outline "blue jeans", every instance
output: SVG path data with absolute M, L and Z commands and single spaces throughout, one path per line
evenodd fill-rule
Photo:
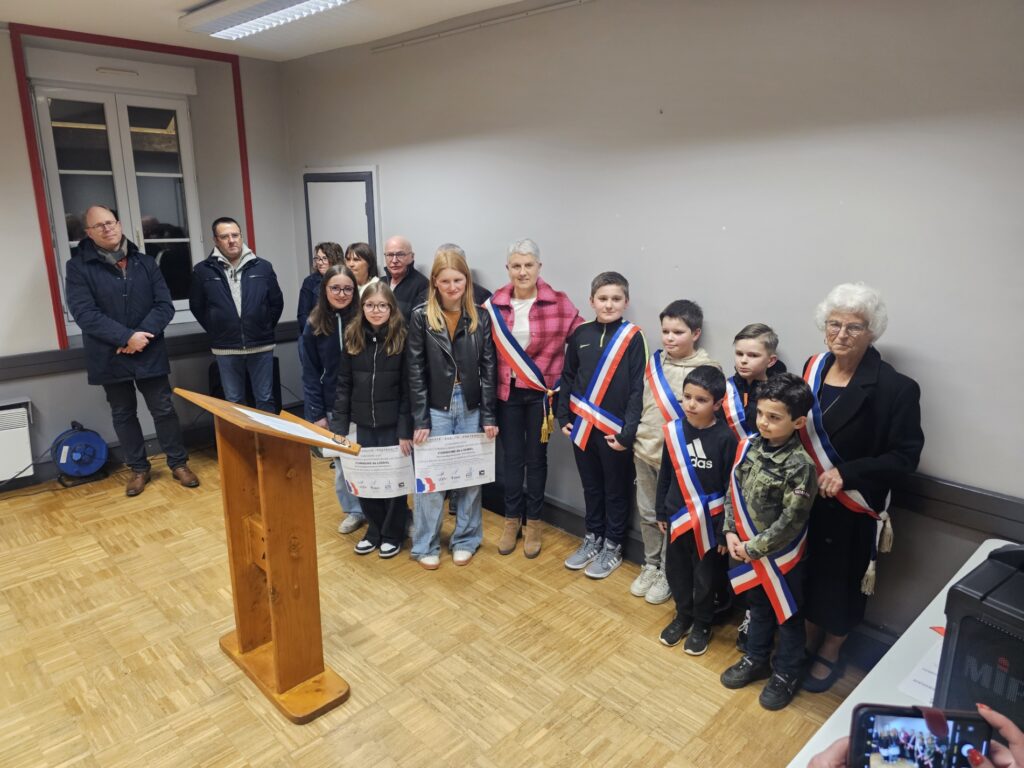
M 251 354 L 223 355 L 215 355 L 226 400 L 235 403 L 246 403 L 246 371 L 249 376 L 255 401 L 254 408 L 276 414 L 273 393 L 273 350 Z
M 414 528 L 412 540 L 412 556 L 415 560 L 427 555 L 440 555 L 440 535 L 443 519 L 444 492 L 434 492 L 414 495 Z M 456 525 L 450 541 L 450 550 L 464 550 L 475 553 L 483 541 L 481 506 L 481 487 L 477 485 L 459 489 L 450 503 L 456 504 Z M 431 436 L 440 436 L 481 432 L 479 409 L 467 410 L 460 386 L 456 385 L 453 393 L 450 411 L 430 409 L 431 423 Z
M 350 492 L 343 474 L 342 463 L 340 457 L 334 459 L 335 471 L 335 489 L 338 500 L 343 512 L 355 518 L 365 518 L 359 499 Z

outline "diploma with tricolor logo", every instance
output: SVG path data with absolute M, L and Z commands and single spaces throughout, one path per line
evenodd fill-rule
M 345 480 L 352 494 L 364 498 L 388 498 L 407 495 L 412 492 L 415 485 L 412 457 L 402 455 L 399 446 L 361 448 L 359 455 L 339 454 L 334 460 L 341 461 Z
M 440 491 L 472 486 L 492 482 L 495 476 L 495 439 L 488 439 L 482 432 L 432 437 L 414 449 L 416 493 Z

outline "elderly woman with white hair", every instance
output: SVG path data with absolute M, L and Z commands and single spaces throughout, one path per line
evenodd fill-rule
M 540 251 L 534 240 L 522 239 L 509 244 L 506 266 L 511 282 L 501 288 L 483 305 L 492 318 L 491 329 L 497 353 L 497 419 L 505 461 L 504 486 L 505 524 L 498 543 L 499 554 L 508 555 L 513 551 L 525 517 L 524 556 L 533 559 L 539 554 L 542 546 L 541 517 L 547 474 L 547 438 L 554 427 L 551 397 L 562 371 L 566 341 L 570 333 L 583 322 L 576 307 L 565 293 L 555 290 L 540 278 Z
M 887 309 L 878 291 L 861 283 L 836 285 L 817 309 L 816 318 L 828 351 L 810 358 L 803 374 L 815 393 L 815 403 L 802 438 L 819 471 L 819 493 L 811 512 L 808 535 L 808 563 L 805 605 L 809 647 L 815 653 L 803 687 L 810 692 L 826 692 L 843 673 L 840 651 L 848 634 L 863 619 L 867 596 L 873 592 L 875 556 L 881 543 L 883 551 L 892 538 L 887 513 L 891 488 L 917 467 L 924 440 L 920 422 L 919 385 L 884 361 L 874 345 L 887 327 Z

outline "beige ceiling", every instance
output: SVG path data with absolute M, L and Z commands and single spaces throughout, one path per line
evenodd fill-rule
M 10 0 L 4 0 L 0 6 L 0 21 L 58 28 L 231 53 L 257 58 L 279 61 L 297 58 L 314 53 L 391 37 L 467 15 L 511 4 L 508 0 L 353 0 L 348 4 L 236 42 L 223 41 L 179 28 L 179 19 L 197 0 Z

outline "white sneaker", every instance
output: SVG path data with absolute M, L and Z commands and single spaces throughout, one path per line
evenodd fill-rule
M 474 555 L 472 551 L 456 549 L 453 553 L 453 563 L 458 566 L 462 566 L 466 565 L 470 562 Z
M 349 534 L 359 529 L 366 521 L 365 517 L 348 514 L 341 522 L 338 528 L 339 533 L 344 534 Z
M 645 595 L 645 599 L 647 603 L 655 605 L 661 604 L 667 601 L 671 598 L 671 591 L 663 570 L 658 569 L 654 582 L 653 582 Z
M 401 551 L 401 546 L 385 542 L 380 545 L 378 556 L 383 559 L 388 559 L 397 555 Z
M 637 597 L 643 597 L 646 595 L 659 574 L 659 570 L 656 566 L 645 564 L 642 567 L 638 575 L 633 581 L 630 587 L 630 593 Z
M 437 570 L 440 564 L 440 557 L 437 555 L 427 555 L 419 558 L 418 562 L 425 570 Z

